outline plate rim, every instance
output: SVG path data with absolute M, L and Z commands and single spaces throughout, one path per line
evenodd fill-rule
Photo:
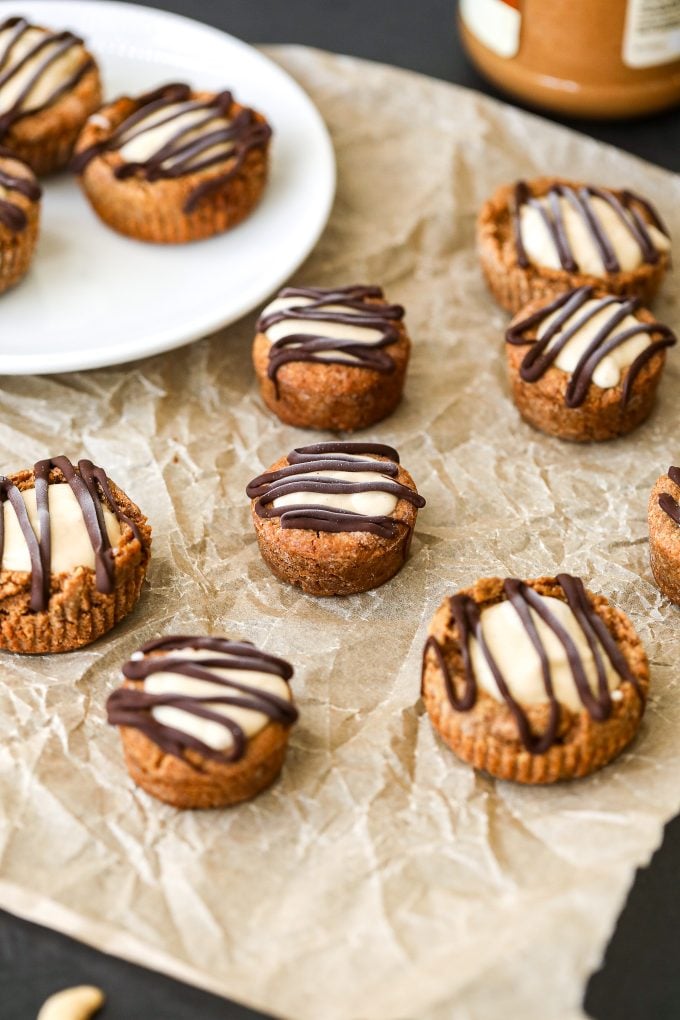
M 148 16 L 165 23 L 188 24 L 210 35 L 224 39 L 266 66 L 287 81 L 307 108 L 315 127 L 320 145 L 319 152 L 325 164 L 324 178 L 327 183 L 316 226 L 298 252 L 293 262 L 286 262 L 284 268 L 267 279 L 266 285 L 256 288 L 251 295 L 232 303 L 227 314 L 217 314 L 213 310 L 178 333 L 169 325 L 138 353 L 134 350 L 143 342 L 137 338 L 118 347 L 104 347 L 92 350 L 68 351 L 51 357 L 37 354 L 0 353 L 0 375 L 52 375 L 77 371 L 88 371 L 127 364 L 174 350 L 210 336 L 239 320 L 261 304 L 295 273 L 316 247 L 328 223 L 337 189 L 337 167 L 332 140 L 322 115 L 311 97 L 292 76 L 259 48 L 224 30 L 185 15 L 123 0 L 107 0 L 107 9 L 116 8 L 126 14 Z M 56 4 L 92 11 L 100 10 L 101 0 L 29 0 L 28 7 L 53 10 Z M 0 0 L 0 15 L 16 8 L 15 0 Z

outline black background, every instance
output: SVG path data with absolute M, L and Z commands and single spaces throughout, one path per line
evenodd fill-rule
M 170 10 L 210 23 L 252 42 L 295 42 L 391 63 L 497 95 L 468 64 L 455 33 L 455 2 L 449 0 L 192 0 L 151 1 L 148 5 Z M 97 983 L 108 993 L 108 1004 L 99 1016 L 107 1020 L 245 1020 L 259 1014 L 99 953 L 55 933 L 0 912 L 0 1020 L 34 1020 L 41 1002 L 56 989 L 78 983 Z M 680 906 L 678 899 L 678 872 L 680 868 L 680 817 L 667 827 L 663 845 L 649 868 L 639 873 L 607 953 L 604 968 L 592 977 L 586 997 L 586 1009 L 597 1020 L 678 1020 L 680 1013 Z M 633 122 L 566 122 L 576 128 L 676 171 L 680 168 L 680 115 L 676 111 Z M 559 1014 L 559 1003 L 546 1003 L 546 1017 Z

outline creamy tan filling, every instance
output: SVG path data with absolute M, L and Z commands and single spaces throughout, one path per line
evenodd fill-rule
M 570 248 L 579 267 L 580 272 L 600 277 L 607 275 L 597 244 L 584 217 L 575 210 L 566 198 L 560 196 L 559 203 Z M 632 271 L 642 264 L 643 256 L 639 245 L 616 211 L 603 199 L 593 195 L 591 199 L 591 206 L 614 251 L 622 271 Z M 540 211 L 532 205 L 523 205 L 520 214 L 520 222 L 522 241 L 528 258 L 533 264 L 553 269 L 561 269 L 561 263 L 555 243 Z M 652 225 L 646 227 L 657 250 L 662 252 L 670 250 L 669 238 Z M 546 197 L 537 199 L 552 219 L 549 201 Z
M 483 636 L 515 700 L 525 706 L 548 702 L 539 656 L 531 641 L 527 631 L 511 602 L 506 600 L 481 610 L 481 622 Z M 573 711 L 583 708 L 563 644 L 532 608 L 531 615 L 549 659 L 554 692 L 558 701 Z M 582 659 L 590 689 L 597 692 L 597 675 L 594 658 L 586 638 L 571 609 L 565 602 L 552 597 L 539 596 L 570 636 Z M 472 664 L 480 687 L 499 702 L 504 701 L 476 638 L 469 641 Z M 604 664 L 609 689 L 613 690 L 620 685 L 621 680 L 600 645 L 601 658 Z
M 35 109 L 50 101 L 53 94 L 66 82 L 70 79 L 86 59 L 84 48 L 80 45 L 74 45 L 52 63 L 47 68 L 21 103 L 19 108 L 23 110 Z M 61 43 L 56 41 L 42 49 L 0 88 L 0 114 L 10 110 L 38 67 Z M 1 69 L 3 75 L 14 66 L 43 38 L 51 34 L 41 29 L 32 27 L 26 31 L 12 48 L 10 62 Z M 5 46 L 15 30 L 10 28 L 0 32 L 0 55 L 4 52 Z
M 233 747 L 233 739 L 228 729 L 218 722 L 202 718 L 175 706 L 157 706 L 152 709 L 152 715 L 160 724 L 176 729 L 197 739 L 218 752 Z M 146 678 L 144 682 L 144 691 L 153 694 L 180 694 L 195 697 L 226 696 L 245 697 L 249 696 L 235 688 L 170 672 L 157 672 Z M 266 672 L 223 668 L 210 670 L 225 680 L 234 680 L 255 690 L 268 692 L 288 701 L 292 698 L 288 684 L 279 675 Z M 224 705 L 208 702 L 204 706 L 237 723 L 247 738 L 251 738 L 268 724 L 270 718 L 263 713 L 238 706 Z M 166 653 L 168 657 L 188 659 L 228 658 L 224 652 L 188 648 Z M 133 659 L 144 658 L 143 653 L 134 653 Z
M 349 324 L 326 322 L 318 320 L 305 320 L 285 319 L 270 326 L 264 334 L 272 343 L 292 334 L 318 335 L 329 339 L 348 340 L 357 343 L 374 343 L 382 337 L 381 330 L 363 326 L 356 326 Z M 275 298 L 262 312 L 263 316 L 294 307 L 303 307 L 313 303 L 313 299 L 302 297 Z M 332 350 L 315 354 L 321 360 L 342 360 L 350 363 L 359 360 L 350 354 Z M 365 314 L 365 310 L 359 311 L 340 305 L 326 305 L 320 312 L 337 312 L 356 315 Z
M 226 118 L 218 116 L 210 117 L 210 111 L 205 109 L 190 109 L 178 116 L 172 117 L 188 105 L 185 103 L 176 103 L 164 107 L 135 124 L 130 130 L 129 137 L 119 149 L 120 154 L 125 162 L 142 163 L 152 158 L 180 131 L 187 130 L 176 145 L 182 147 L 215 131 L 224 129 L 231 122 Z M 233 141 L 226 141 L 209 147 L 190 159 L 189 165 L 202 162 L 219 154 L 226 159 L 233 150 Z M 177 157 L 170 156 L 161 163 L 162 167 L 169 168 L 183 156 Z M 165 123 L 167 117 L 174 118 Z
M 641 334 L 632 337 L 614 349 L 601 360 L 593 374 L 593 381 L 599 388 L 610 388 L 619 385 L 622 377 L 636 358 L 651 342 L 649 334 Z M 558 355 L 555 361 L 556 366 L 570 374 L 574 371 L 580 358 L 594 338 L 601 327 L 610 319 L 617 309 L 617 305 L 610 304 L 597 313 L 582 327 L 572 337 Z M 597 299 L 591 299 L 583 304 L 565 324 L 548 345 L 548 350 L 556 344 L 566 330 L 572 326 L 575 322 L 600 303 Z M 633 315 L 627 315 L 608 336 L 608 340 L 640 323 Z M 563 313 L 561 308 L 546 318 L 537 332 L 538 340 L 543 336 L 556 317 Z
M 272 505 L 276 508 L 282 507 L 313 504 L 325 507 L 351 511 L 367 516 L 387 516 L 393 513 L 399 500 L 396 495 L 382 491 L 367 491 L 358 493 L 335 494 L 304 491 L 300 491 L 281 496 L 274 500 Z M 289 476 L 284 481 L 289 482 L 325 477 L 353 483 L 374 483 L 388 480 L 386 476 L 377 472 L 368 471 L 362 472 L 353 472 L 338 470 L 312 471 Z M 373 459 L 365 455 L 342 455 L 351 459 L 364 460 Z
M 85 525 L 81 508 L 69 485 L 65 483 L 49 485 L 48 492 L 50 514 L 51 574 L 69 573 L 78 567 L 95 568 L 94 551 Z M 5 501 L 3 505 L 4 521 L 4 546 L 1 565 L 1 570 L 31 572 L 31 562 L 28 548 L 16 514 L 9 501 Z M 36 537 L 40 539 L 40 528 L 37 515 L 35 490 L 31 488 L 20 492 Z M 104 504 L 103 510 L 106 529 L 112 547 L 117 547 L 121 534 L 121 528 L 115 517 Z

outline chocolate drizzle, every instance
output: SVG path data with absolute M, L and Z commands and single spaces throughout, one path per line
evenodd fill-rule
M 356 285 L 334 289 L 301 288 L 287 287 L 279 293 L 278 298 L 303 298 L 308 302 L 263 314 L 257 324 L 257 331 L 264 334 L 277 323 L 290 321 L 339 324 L 379 331 L 380 335 L 376 339 L 363 342 L 356 339 L 338 339 L 325 335 L 321 324 L 318 333 L 292 332 L 272 342 L 269 355 L 268 376 L 276 386 L 278 369 L 291 362 L 308 362 L 326 364 L 338 364 L 386 373 L 394 372 L 395 362 L 385 347 L 398 342 L 400 331 L 397 324 L 404 318 L 403 306 L 380 303 L 384 297 L 381 287 Z
M 676 499 L 668 493 L 662 493 L 659 497 L 658 502 L 660 507 L 674 522 L 680 525 L 680 505 Z M 680 487 L 680 468 L 671 466 L 668 471 L 668 477 L 675 485 Z
M 27 65 L 43 54 L 42 58 L 38 61 L 8 109 L 0 112 L 0 138 L 4 136 L 18 120 L 46 109 L 78 84 L 87 71 L 94 67 L 94 60 L 85 54 L 81 65 L 49 94 L 46 100 L 36 106 L 25 105 L 34 89 L 56 61 L 72 48 L 83 45 L 83 40 L 69 31 L 64 31 L 57 33 L 41 30 L 41 35 L 22 57 L 15 58 L 14 51 L 27 32 L 34 28 L 23 17 L 11 17 L 0 24 L 0 34 L 9 30 L 10 34 L 5 44 L 0 43 L 0 90 L 24 71 Z
M 560 574 L 556 578 L 591 650 L 597 675 L 597 693 L 592 693 L 582 658 L 573 640 L 541 596 L 525 582 L 508 578 L 503 583 L 504 595 L 516 611 L 540 659 L 544 686 L 548 704 L 548 723 L 543 734 L 533 734 L 527 713 L 514 698 L 500 667 L 491 653 L 483 637 L 480 606 L 467 594 L 459 594 L 449 599 L 451 623 L 455 625 L 457 641 L 463 663 L 464 684 L 462 694 L 458 695 L 442 648 L 433 634 L 428 637 L 423 651 L 423 670 L 431 651 L 442 675 L 448 700 L 455 711 L 464 712 L 473 708 L 478 698 L 478 683 L 473 669 L 469 646 L 470 638 L 475 638 L 498 687 L 500 695 L 514 717 L 522 744 L 532 754 L 543 754 L 557 741 L 561 709 L 554 692 L 549 659 L 531 615 L 532 608 L 563 645 L 581 703 L 595 721 L 604 721 L 611 715 L 612 703 L 602 654 L 603 650 L 620 679 L 632 684 L 641 698 L 642 694 L 638 683 L 616 641 L 592 606 L 582 580 L 567 574 Z
M 425 505 L 425 499 L 412 489 L 396 480 L 399 472 L 399 455 L 393 448 L 380 444 L 346 442 L 314 444 L 293 450 L 288 456 L 288 465 L 275 471 L 262 474 L 249 483 L 246 490 L 248 496 L 256 501 L 254 507 L 256 513 L 263 518 L 279 518 L 281 528 L 332 532 L 367 532 L 385 538 L 397 537 L 399 524 L 406 526 L 406 522 L 387 515 L 370 516 L 348 510 L 309 503 L 274 507 L 273 502 L 278 498 L 292 493 L 303 492 L 330 494 L 351 494 L 380 491 L 392 494 L 399 499 L 405 499 L 418 509 Z M 356 483 L 332 476 L 308 477 L 313 473 L 322 471 L 379 473 L 385 479 Z M 379 461 L 373 457 L 388 458 Z
M 48 489 L 49 485 L 60 483 L 59 478 L 52 477 L 54 472 L 59 472 L 74 494 L 82 511 L 83 519 L 95 555 L 95 581 L 97 590 L 107 594 L 113 592 L 115 584 L 115 555 L 110 543 L 106 528 L 102 505 L 102 500 L 121 524 L 127 524 L 132 530 L 135 537 L 141 542 L 141 536 L 136 523 L 120 511 L 113 496 L 108 478 L 104 470 L 85 459 L 79 461 L 77 470 L 66 456 L 38 461 L 34 466 L 34 483 L 40 538 L 33 529 L 20 490 L 10 478 L 0 475 L 0 565 L 4 554 L 4 502 L 8 500 L 15 512 L 29 552 L 31 567 L 31 610 L 35 612 L 44 611 L 48 608 L 51 584 L 51 528 Z
M 520 180 L 515 186 L 511 208 L 513 228 L 518 264 L 525 269 L 531 264 L 522 239 L 521 210 L 524 205 L 533 207 L 539 212 L 555 245 L 562 269 L 570 273 L 580 272 L 580 267 L 570 246 L 559 198 L 564 198 L 585 223 L 601 257 L 606 273 L 621 272 L 621 266 L 593 205 L 592 198 L 596 197 L 607 203 L 614 211 L 639 246 L 643 263 L 656 264 L 660 256 L 648 228 L 650 223 L 668 237 L 668 232 L 655 209 L 646 199 L 628 190 L 623 191 L 620 198 L 607 190 L 588 185 L 577 188 L 558 183 L 549 188 L 544 196 L 533 196 L 527 183 Z M 547 198 L 548 208 L 539 199 Z
M 32 202 L 36 202 L 40 199 L 42 192 L 40 187 L 35 180 L 13 174 L 0 166 L 0 190 L 17 193 L 22 195 Z M 0 222 L 13 232 L 17 233 L 22 231 L 26 228 L 28 221 L 25 211 L 18 205 L 7 198 L 0 198 Z M 10 151 L 0 147 L 0 158 L 17 159 Z
M 265 147 L 271 135 L 271 128 L 249 108 L 243 108 L 231 118 L 234 101 L 231 92 L 224 91 L 207 100 L 191 99 L 192 89 L 184 83 L 172 83 L 135 99 L 135 110 L 107 137 L 76 154 L 70 164 L 75 173 L 82 173 L 91 160 L 107 152 L 116 151 L 146 132 L 169 123 L 190 112 L 205 111 L 205 116 L 177 129 L 174 134 L 145 160 L 138 162 L 123 162 L 114 168 L 114 176 L 121 180 L 134 176 L 152 182 L 161 179 L 173 179 L 202 171 L 219 164 L 230 163 L 229 169 L 222 174 L 204 180 L 191 191 L 183 207 L 186 213 L 191 213 L 205 196 L 225 184 L 239 172 L 248 154 L 252 149 Z M 186 137 L 219 118 L 225 123 L 219 127 L 213 127 L 196 137 Z M 167 109 L 167 116 L 162 116 L 162 111 Z M 210 151 L 219 146 L 219 152 Z
M 617 332 L 616 328 L 623 319 L 634 312 L 641 305 L 637 298 L 626 299 L 610 295 L 599 298 L 597 305 L 578 315 L 583 306 L 593 298 L 594 287 L 584 286 L 561 295 L 558 299 L 509 328 L 505 336 L 508 343 L 520 346 L 529 342 L 524 335 L 531 328 L 537 326 L 555 312 L 560 311 L 539 340 L 533 341 L 520 366 L 520 378 L 526 382 L 535 382 L 545 374 L 571 339 L 601 310 L 611 307 L 611 313 L 581 356 L 572 374 L 566 390 L 565 403 L 570 408 L 578 407 L 585 401 L 597 366 L 612 351 L 633 337 L 646 334 L 659 336 L 637 356 L 628 369 L 623 384 L 621 403 L 625 406 L 630 398 L 635 379 L 646 363 L 661 350 L 676 344 L 676 337 L 668 327 L 657 322 L 648 323 L 640 321 L 635 325 Z M 562 334 L 555 343 L 550 343 L 562 329 Z
M 124 687 L 113 692 L 107 702 L 108 722 L 113 725 L 137 728 L 164 751 L 195 767 L 185 756 L 185 751 L 191 749 L 212 760 L 229 763 L 242 758 L 247 746 L 246 734 L 236 721 L 214 710 L 213 705 L 229 705 L 262 713 L 269 719 L 286 727 L 292 726 L 298 718 L 298 712 L 292 702 L 248 682 L 248 672 L 257 671 L 276 675 L 288 682 L 294 673 L 292 667 L 285 661 L 260 651 L 249 642 L 236 642 L 225 638 L 172 636 L 147 643 L 141 649 L 142 657 L 129 660 L 123 667 L 124 677 L 136 682 L 144 681 L 154 673 L 171 673 L 224 686 L 230 692 L 223 695 L 209 694 L 194 695 L 146 692 L 142 686 Z M 152 709 L 161 706 L 171 706 L 201 718 L 208 719 L 225 727 L 231 735 L 233 745 L 230 753 L 216 750 L 190 734 L 161 723 L 152 714 Z M 219 654 L 200 657 L 182 656 L 182 649 L 203 650 Z M 217 673 L 219 669 L 236 670 L 244 674 L 241 680 L 224 677 Z

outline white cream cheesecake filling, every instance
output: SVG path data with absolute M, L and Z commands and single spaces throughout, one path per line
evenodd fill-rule
M 590 299 L 583 304 L 564 324 L 547 346 L 548 351 L 559 342 L 565 332 L 582 319 L 584 323 L 567 342 L 555 359 L 555 365 L 568 374 L 573 374 L 580 359 L 597 334 L 612 317 L 623 302 L 611 303 L 595 311 L 602 303 L 601 299 Z M 638 356 L 652 342 L 649 334 L 641 333 L 625 341 L 610 352 L 599 362 L 592 375 L 592 380 L 599 388 L 610 388 L 618 386 L 626 372 Z M 639 320 L 629 313 L 610 332 L 605 342 L 630 329 L 640 325 Z M 558 309 L 542 322 L 537 332 L 538 341 L 542 338 L 555 320 L 563 313 L 563 309 Z M 586 318 L 593 311 L 592 317 Z
M 213 110 L 197 106 L 197 100 L 166 105 L 134 124 L 123 137 L 123 143 L 118 150 L 125 163 L 143 163 L 154 158 L 174 138 L 181 132 L 181 136 L 173 147 L 175 151 L 162 161 L 161 166 L 167 169 L 184 158 L 179 150 L 191 143 L 216 131 L 224 130 L 231 123 L 230 119 L 215 114 Z M 234 149 L 234 143 L 230 139 L 205 149 L 188 160 L 187 166 L 221 155 L 226 159 Z
M 216 751 L 225 751 L 233 746 L 233 739 L 229 730 L 219 722 L 201 717 L 175 706 L 159 705 L 151 709 L 152 716 L 161 725 L 175 729 L 195 738 Z M 203 698 L 233 696 L 247 699 L 248 694 L 232 686 L 186 676 L 177 673 L 160 671 L 153 673 L 144 680 L 144 692 L 151 694 L 181 695 Z M 293 698 L 288 683 L 280 676 L 273 673 L 233 668 L 219 668 L 208 665 L 210 672 L 227 681 L 232 680 L 250 688 L 255 692 L 265 692 L 290 702 Z M 264 713 L 239 706 L 219 704 L 208 700 L 203 706 L 236 723 L 249 740 L 270 722 L 270 718 Z M 184 660 L 209 660 L 229 657 L 224 653 L 205 649 L 184 648 L 165 653 L 168 658 L 180 658 Z M 137 660 L 145 658 L 144 653 L 134 653 L 131 658 Z
M 513 699 L 524 707 L 549 702 L 546 690 L 540 658 L 520 617 L 510 601 L 506 600 L 485 608 L 481 612 L 481 624 L 483 639 L 505 680 Z M 583 707 L 563 643 L 533 609 L 529 609 L 532 619 L 549 660 L 554 693 L 558 702 L 575 712 L 582 711 Z M 593 693 L 597 693 L 597 673 L 594 656 L 583 631 L 570 607 L 560 599 L 548 596 L 539 596 L 569 635 L 581 659 L 589 686 Z M 469 645 L 472 667 L 480 688 L 499 702 L 504 702 L 495 679 L 478 641 L 472 636 Z M 622 681 L 598 641 L 598 646 L 610 692 L 618 687 Z
M 598 245 L 584 216 L 577 211 L 565 197 L 561 196 L 557 199 L 570 249 L 581 273 L 602 277 L 607 274 Z M 593 194 L 588 201 L 610 244 L 622 271 L 632 271 L 640 267 L 644 261 L 642 250 L 634 235 L 607 201 Z M 557 270 L 562 269 L 559 253 L 551 232 L 540 210 L 533 204 L 522 204 L 520 211 L 520 228 L 523 247 L 530 262 L 535 265 Z M 656 251 L 665 252 L 670 250 L 670 239 L 652 224 L 645 224 Z M 552 221 L 551 203 L 546 196 L 535 200 Z M 626 209 L 625 216 L 632 222 L 631 214 Z
M 87 59 L 83 46 L 79 44 L 71 47 L 46 67 L 28 93 L 18 105 L 21 110 L 37 109 L 50 102 L 55 93 L 74 75 Z M 0 116 L 13 108 L 19 97 L 43 62 L 64 43 L 55 38 L 32 57 L 4 83 L 0 85 Z M 21 62 L 37 43 L 54 34 L 36 27 L 30 27 L 20 36 L 12 47 L 10 57 L 0 70 L 0 76 L 3 77 Z M 14 28 L 9 27 L 0 32 L 0 61 L 15 32 Z
M 357 513 L 367 516 L 388 516 L 394 512 L 399 498 L 392 493 L 374 490 L 357 493 L 329 493 L 305 491 L 293 492 L 276 498 L 272 504 L 275 508 L 311 504 Z M 390 476 L 374 471 L 351 472 L 339 470 L 323 470 L 311 472 L 306 471 L 287 476 L 285 482 L 298 482 L 303 483 L 307 480 L 319 478 L 327 478 L 352 484 L 367 483 L 372 485 L 389 480 Z M 374 459 L 364 455 L 343 454 L 343 459 L 364 460 Z M 334 456 L 328 455 L 327 459 L 332 460 Z
M 369 327 L 314 319 L 284 319 L 270 326 L 264 334 L 272 343 L 294 334 L 313 335 L 356 343 L 375 344 L 383 335 L 382 330 Z M 261 318 L 265 318 L 271 314 L 293 308 L 302 308 L 314 303 L 314 299 L 305 297 L 284 297 L 273 300 L 261 313 Z M 328 304 L 319 309 L 320 316 L 326 312 L 361 316 L 371 310 L 371 304 L 359 309 L 354 309 L 344 305 Z M 346 352 L 332 349 L 324 352 L 317 352 L 315 356 L 318 360 L 326 360 L 356 362 L 357 358 Z
M 66 483 L 49 484 L 48 495 L 50 516 L 51 574 L 70 573 L 79 566 L 95 570 L 95 554 L 84 521 L 82 511 L 70 486 Z M 28 572 L 32 571 L 29 550 L 15 511 L 7 499 L 3 502 L 4 544 L 0 569 L 9 571 Z M 41 532 L 37 514 L 35 490 L 31 488 L 21 492 L 31 526 L 39 541 Z M 106 505 L 102 504 L 104 518 L 107 534 L 112 547 L 117 547 L 121 534 L 121 528 L 119 522 Z

